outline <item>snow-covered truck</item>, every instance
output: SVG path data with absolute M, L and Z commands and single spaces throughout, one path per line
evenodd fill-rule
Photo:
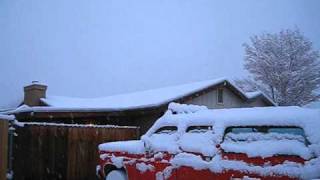
M 167 179 L 171 180 L 218 179 L 244 179 L 248 178 L 265 179 L 311 179 L 320 177 L 320 111 L 295 107 L 272 107 L 211 110 L 201 107 L 174 104 L 170 104 L 167 113 L 155 122 L 148 132 L 138 140 L 106 143 L 99 145 L 100 163 L 97 167 L 97 173 L 100 178 L 110 180 L 128 180 L 153 179 L 160 180 Z

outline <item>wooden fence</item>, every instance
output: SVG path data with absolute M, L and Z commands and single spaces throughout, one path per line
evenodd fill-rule
M 67 125 L 43 124 L 31 123 L 17 129 L 17 136 L 14 141 L 14 164 L 13 162 L 14 178 L 17 180 L 24 179 L 28 179 L 32 180 L 37 179 L 89 179 L 96 179 L 96 166 L 98 163 L 98 152 L 97 147 L 99 143 L 114 141 L 135 139 L 139 138 L 139 129 L 136 127 L 123 127 L 101 126 L 73 126 Z
M 4 180 L 6 179 L 7 165 L 8 153 L 7 155 L 8 145 L 8 121 L 0 119 L 0 180 Z

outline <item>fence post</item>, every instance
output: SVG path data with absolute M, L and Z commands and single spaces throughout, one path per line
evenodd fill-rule
M 8 152 L 9 150 L 8 163 L 8 174 L 7 179 L 9 180 L 13 179 L 13 174 L 14 176 L 12 164 L 13 160 L 13 139 L 15 131 L 15 129 L 12 124 L 10 124 L 9 131 L 9 147 Z

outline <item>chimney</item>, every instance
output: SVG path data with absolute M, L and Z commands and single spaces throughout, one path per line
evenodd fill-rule
M 24 104 L 30 106 L 40 106 L 41 104 L 40 98 L 41 99 L 46 97 L 46 94 L 47 86 L 39 83 L 38 81 L 32 81 L 32 84 L 24 87 Z

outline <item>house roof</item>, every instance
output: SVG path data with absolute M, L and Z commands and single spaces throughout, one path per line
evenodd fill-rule
M 23 106 L 17 109 L 14 113 L 24 112 L 28 112 L 32 111 L 37 112 L 45 112 L 49 111 L 51 112 L 58 111 L 56 112 L 79 111 L 119 111 L 145 108 L 156 107 L 178 100 L 185 97 L 191 96 L 202 91 L 215 86 L 222 84 L 226 84 L 230 86 L 234 90 L 235 90 L 240 97 L 247 101 L 250 101 L 256 98 L 261 97 L 265 100 L 272 105 L 276 105 L 274 103 L 260 92 L 256 92 L 247 94 L 240 90 L 237 86 L 233 85 L 230 81 L 225 78 L 216 79 L 203 81 L 180 85 L 148 90 L 136 92 L 105 97 L 99 98 L 93 98 L 89 99 L 81 98 L 61 97 L 57 96 L 48 96 L 40 100 L 47 106 L 35 107 L 31 107 Z

